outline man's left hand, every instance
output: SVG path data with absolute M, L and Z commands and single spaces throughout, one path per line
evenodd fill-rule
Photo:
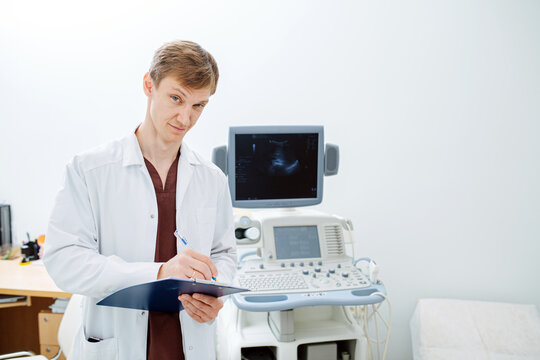
M 204 323 L 212 320 L 216 317 L 223 306 L 223 301 L 220 299 L 212 296 L 196 293 L 192 295 L 184 294 L 178 297 L 189 316 L 200 323 Z

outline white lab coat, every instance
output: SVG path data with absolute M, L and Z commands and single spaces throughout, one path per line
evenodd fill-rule
M 157 203 L 153 183 L 147 170 L 135 133 L 75 157 L 67 166 L 64 185 L 57 195 L 46 238 L 44 262 L 49 273 L 59 287 L 65 291 L 84 295 L 82 325 L 74 341 L 73 359 L 126 360 L 146 359 L 148 312 L 144 311 L 100 306 L 94 305 L 102 298 L 121 288 L 144 282 L 155 280 L 161 263 L 154 263 L 158 215 Z M 218 269 L 218 281 L 231 282 L 235 271 L 236 257 L 231 200 L 225 175 L 215 166 L 192 151 L 183 142 L 178 167 L 176 209 L 176 224 L 195 250 L 211 257 Z M 185 360 L 215 359 L 215 337 L 214 322 L 199 324 L 183 311 L 180 314 Z M 104 339 L 99 342 L 88 342 L 89 337 Z

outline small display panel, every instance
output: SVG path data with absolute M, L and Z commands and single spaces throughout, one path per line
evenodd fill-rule
M 274 235 L 277 259 L 292 259 L 315 258 L 320 258 L 321 254 L 317 226 L 286 226 L 284 227 L 274 227 Z
M 288 199 L 317 199 L 318 163 L 319 133 L 286 133 L 264 134 L 235 134 L 235 178 L 236 200 L 265 200 Z

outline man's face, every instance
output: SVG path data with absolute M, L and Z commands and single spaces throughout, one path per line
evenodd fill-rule
M 165 143 L 176 143 L 181 142 L 186 133 L 194 126 L 208 101 L 210 96 L 210 89 L 206 88 L 197 90 L 190 89 L 183 86 L 177 80 L 170 76 L 163 78 L 157 88 L 151 77 L 147 74 L 144 79 L 144 90 L 149 99 L 149 114 L 151 122 L 156 131 L 158 137 Z

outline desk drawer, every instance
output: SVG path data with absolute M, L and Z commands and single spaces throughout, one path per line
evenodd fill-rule
M 46 310 L 42 311 L 38 314 L 39 334 L 39 341 L 41 345 L 58 345 L 57 334 L 58 336 L 58 331 L 63 314 L 61 313 L 53 313 Z

